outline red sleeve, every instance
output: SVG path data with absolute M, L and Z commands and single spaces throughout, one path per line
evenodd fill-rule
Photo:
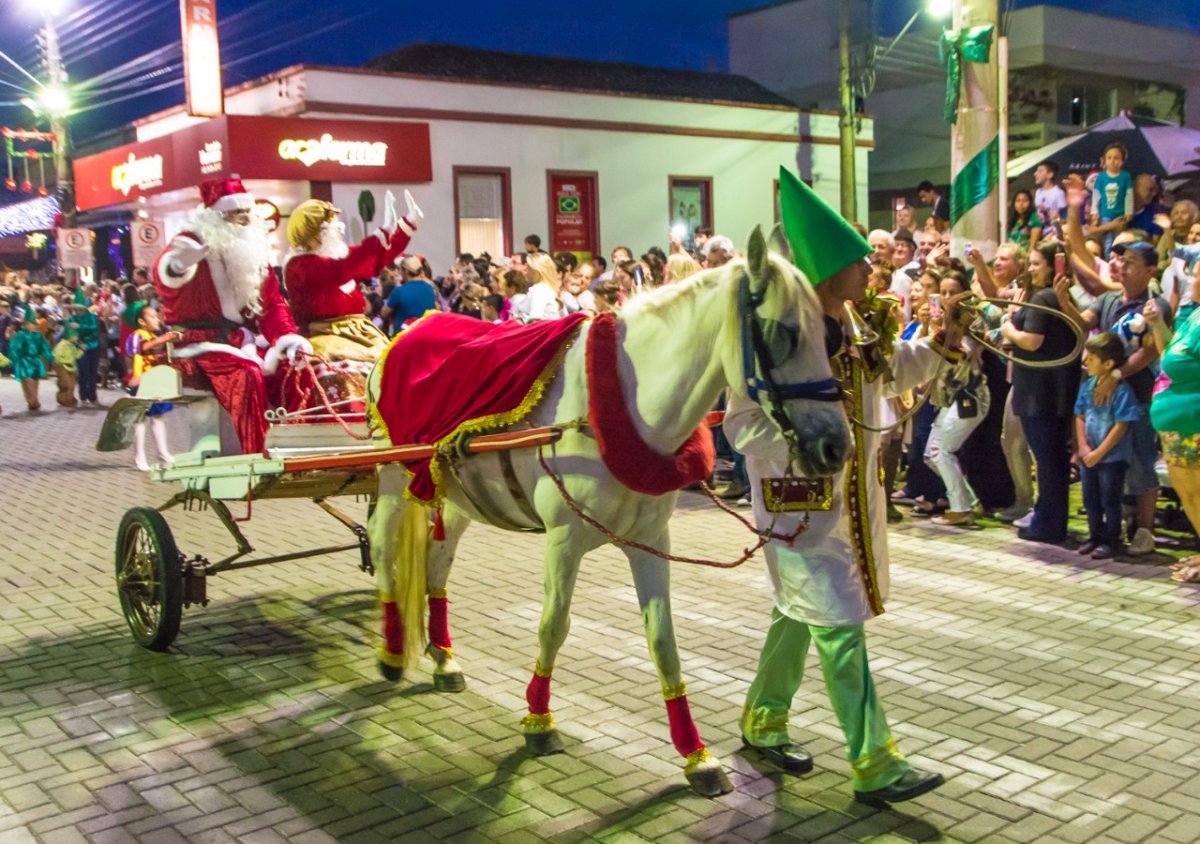
M 297 333 L 292 314 L 280 291 L 278 281 L 273 268 L 268 268 L 261 292 L 262 313 L 260 320 L 261 332 L 272 345 L 283 335 Z
M 377 275 L 384 264 L 385 249 L 379 237 L 372 234 L 356 245 L 349 247 L 349 253 L 343 258 L 331 258 L 314 255 L 306 256 L 316 267 L 309 272 L 310 278 L 330 281 L 335 288 L 351 280 L 364 281 Z
M 375 274 L 377 275 L 379 270 L 391 263 L 397 258 L 404 253 L 411 240 L 411 236 L 405 232 L 400 225 L 397 225 Z

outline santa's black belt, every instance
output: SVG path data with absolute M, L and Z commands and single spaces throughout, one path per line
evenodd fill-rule
M 212 320 L 206 320 L 184 321 L 171 326 L 172 330 L 219 330 L 231 331 L 245 327 L 241 324 L 227 319 L 214 319 Z

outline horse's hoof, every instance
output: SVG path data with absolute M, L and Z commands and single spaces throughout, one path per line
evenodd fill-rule
M 702 767 L 695 770 L 684 772 L 689 784 L 696 794 L 709 798 L 714 798 L 733 791 L 733 787 L 723 768 L 719 764 L 714 767 Z
M 378 666 L 381 674 L 384 679 L 391 682 L 399 682 L 403 676 L 403 668 L 392 666 L 380 659 Z
M 465 690 L 466 684 L 464 675 L 460 672 L 454 672 L 440 673 L 434 672 L 433 677 L 435 690 L 439 692 L 457 693 Z
M 555 728 L 544 732 L 526 733 L 525 738 L 526 748 L 535 756 L 545 756 L 563 752 L 565 748 L 559 732 Z

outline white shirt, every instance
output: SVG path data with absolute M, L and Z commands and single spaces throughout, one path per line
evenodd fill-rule
M 531 321 L 547 319 L 555 319 L 565 316 L 565 312 L 557 293 L 548 282 L 542 281 L 534 285 L 529 289 L 527 298 L 523 304 L 523 310 L 527 317 Z
M 1035 207 L 1049 217 L 1049 221 L 1056 224 L 1061 220 L 1067 207 L 1066 195 L 1062 188 L 1052 184 L 1050 188 L 1037 188 L 1035 192 Z

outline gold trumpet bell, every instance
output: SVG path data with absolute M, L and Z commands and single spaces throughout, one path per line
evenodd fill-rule
M 848 336 L 851 343 L 856 346 L 867 346 L 878 342 L 880 338 L 878 332 L 871 328 L 852 302 L 846 301 L 844 306 L 847 318 L 847 323 L 849 327 Z

